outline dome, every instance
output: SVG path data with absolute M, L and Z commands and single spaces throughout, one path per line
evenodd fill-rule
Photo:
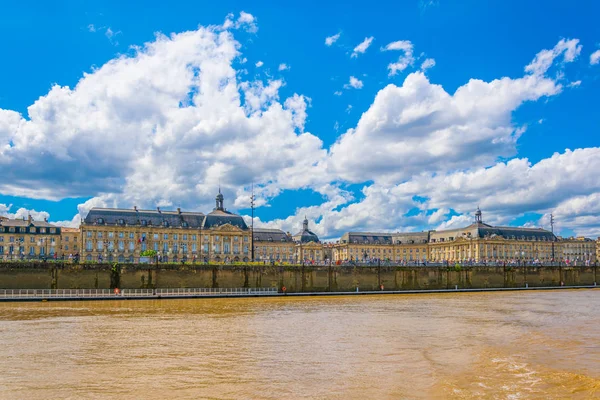
M 308 220 L 305 216 L 305 218 L 303 222 L 303 229 L 292 237 L 295 242 L 305 243 L 312 242 L 319 242 L 319 239 L 317 235 L 308 229 Z

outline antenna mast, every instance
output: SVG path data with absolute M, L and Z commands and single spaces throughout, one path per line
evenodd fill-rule
M 251 219 L 252 217 L 251 224 L 251 261 L 254 262 L 255 255 L 254 252 L 254 242 L 253 244 L 254 238 L 254 233 L 253 229 L 254 221 L 254 215 L 255 197 L 253 188 L 253 184 L 252 182 L 251 191 L 251 202 L 250 200 L 251 206 Z

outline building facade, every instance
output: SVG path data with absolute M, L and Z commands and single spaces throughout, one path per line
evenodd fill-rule
M 48 223 L 47 220 L 41 221 L 34 220 L 30 215 L 27 219 L 9 219 L 4 217 L 0 217 L 0 255 L 3 260 L 16 260 L 33 259 L 56 258 L 62 257 L 61 248 L 61 232 L 62 228 Z
M 560 259 L 570 263 L 580 263 L 588 264 L 595 263 L 597 259 L 596 242 L 591 239 L 583 237 L 575 237 L 565 238 L 559 237 L 558 242 L 560 250 Z
M 363 232 L 348 232 L 343 235 L 338 244 L 334 245 L 332 251 L 333 261 L 366 262 L 376 260 L 380 261 L 401 262 L 425 262 L 429 259 L 428 252 L 429 232 L 405 233 L 385 233 Z

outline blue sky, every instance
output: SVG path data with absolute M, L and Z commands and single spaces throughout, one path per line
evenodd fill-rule
M 51 5 L 46 2 L 6 4 L 0 17 L 0 39 L 5 62 L 0 65 L 0 131 L 0 164 L 6 180 L 0 187 L 0 212 L 13 216 L 34 211 L 57 222 L 73 224 L 91 205 L 196 208 L 209 212 L 217 185 L 222 184 L 229 208 L 247 215 L 246 198 L 252 181 L 258 188 L 260 223 L 293 231 L 306 213 L 320 235 L 333 238 L 348 230 L 417 230 L 466 224 L 479 203 L 491 223 L 547 227 L 547 214 L 556 213 L 563 234 L 599 235 L 598 183 L 577 168 L 592 174 L 598 163 L 600 66 L 589 57 L 600 48 L 599 3 L 591 1 L 505 2 L 411 0 L 374 4 L 359 2 L 313 2 L 275 7 L 272 2 L 108 2 L 66 1 Z M 203 29 L 231 33 L 237 51 L 221 66 L 231 67 L 246 119 L 243 123 L 223 115 L 206 125 L 228 127 L 213 131 L 203 125 L 207 114 L 171 117 L 169 100 L 148 101 L 113 94 L 121 89 L 152 98 L 165 92 L 155 83 L 176 70 L 180 59 L 190 56 L 182 68 L 220 57 L 209 50 L 192 55 L 172 37 L 170 48 L 154 54 L 143 44 L 156 42 L 156 32 L 168 35 Z M 437 88 L 452 97 L 457 90 L 470 93 L 468 104 L 499 100 L 454 122 L 457 110 L 465 111 L 463 99 L 451 106 Z M 109 72 L 106 64 L 120 57 L 135 60 L 142 54 L 153 55 L 166 68 L 118 65 Z M 380 130 L 375 120 L 387 122 L 418 111 L 428 115 L 418 121 L 422 128 L 411 133 L 403 122 Z M 540 51 L 555 49 L 550 63 L 540 74 L 524 71 Z M 187 94 L 193 107 L 217 101 L 191 85 L 172 95 Z M 290 126 L 265 111 L 275 104 L 303 120 Z M 465 85 L 478 79 L 499 93 L 486 94 Z M 85 74 L 94 75 L 81 98 L 73 92 Z M 407 56 L 408 66 L 392 76 L 388 65 Z M 386 45 L 401 41 L 410 44 L 410 55 L 403 50 L 384 51 Z M 501 91 L 489 83 L 504 78 L 516 83 Z M 355 47 L 372 36 L 370 47 L 352 57 Z M 89 108 L 110 102 L 109 110 L 97 116 Z M 28 115 L 28 108 L 43 96 L 36 115 Z M 389 85 L 407 89 L 407 93 L 381 91 Z M 435 66 L 419 72 L 425 59 L 435 59 Z M 443 136 L 439 151 L 424 151 Z M 255 135 L 250 115 L 261 119 Z M 340 37 L 328 47 L 324 41 L 337 33 Z M 257 106 L 246 105 L 250 95 L 257 96 Z M 152 164 L 163 171 L 164 177 L 150 171 Z M 53 86 L 68 87 L 69 93 L 51 90 Z M 501 102 L 508 92 L 523 94 Z M 173 77 L 172 87 L 189 78 Z M 229 161 L 238 166 L 223 173 Z M 412 200 L 415 195 L 428 199 L 423 203 Z M 36 122 L 27 128 L 17 120 Z M 230 13 L 231 27 L 222 26 Z M 421 73 L 427 81 L 411 80 Z M 519 78 L 536 76 L 520 85 Z M 497 132 L 469 138 L 487 130 Z M 299 102 L 285 102 L 296 94 Z M 189 139 L 194 126 L 201 130 Z M 350 76 L 361 84 L 350 86 Z M 162 156 L 170 161 L 161 168 Z M 246 150 L 253 155 L 238 158 Z M 56 116 L 69 116 L 56 123 Z M 105 133 L 123 131 L 113 137 Z

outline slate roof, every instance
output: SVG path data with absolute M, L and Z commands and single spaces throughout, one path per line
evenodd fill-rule
M 189 212 L 153 210 L 119 209 L 105 208 L 92 208 L 82 222 L 87 225 L 143 225 L 144 220 L 147 226 L 168 227 L 183 227 L 186 223 L 189 228 L 201 229 L 205 216 L 203 213 Z M 121 219 L 123 223 L 118 223 Z
M 529 228 L 498 226 L 492 226 L 481 222 L 477 222 L 463 228 L 440 231 L 431 231 L 430 236 L 438 242 L 441 237 L 446 241 L 460 237 L 469 238 L 467 237 L 478 238 L 492 238 L 497 237 L 512 240 L 528 240 L 557 241 L 556 237 L 552 232 L 539 228 Z
M 29 227 L 27 226 L 43 227 L 58 228 L 58 226 L 52 224 L 45 221 L 38 221 L 32 220 L 30 223 L 28 220 L 18 219 L 4 219 L 0 221 L 0 226 L 11 227 Z
M 217 227 L 222 225 L 229 224 L 237 227 L 244 230 L 248 229 L 247 225 L 244 220 L 240 215 L 235 214 L 228 211 L 219 209 L 215 209 L 205 217 L 203 223 L 202 228 L 207 229 Z
M 413 244 L 426 243 L 429 239 L 429 232 L 415 232 L 401 233 L 379 232 L 348 232 L 341 236 L 341 243 L 375 244 Z
M 278 229 L 272 229 L 254 228 L 254 241 L 265 242 L 292 242 L 292 238 L 283 231 Z

